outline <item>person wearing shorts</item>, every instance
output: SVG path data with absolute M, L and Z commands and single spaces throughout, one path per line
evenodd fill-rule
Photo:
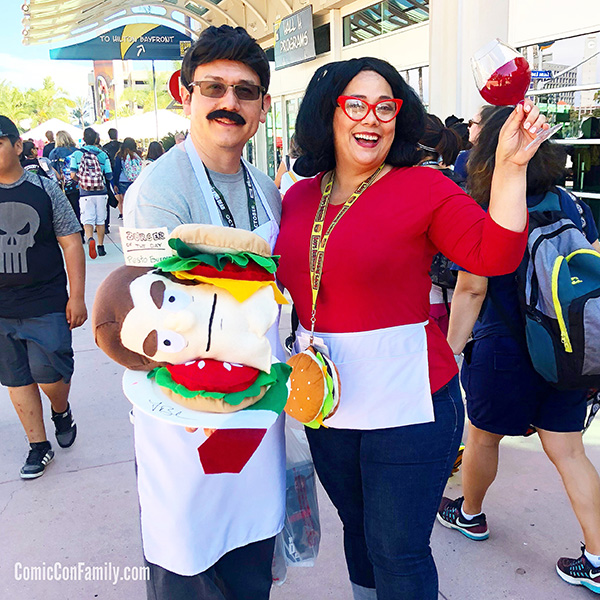
M 560 557 L 555 565 L 558 575 L 568 583 L 584 586 L 600 594 L 600 478 L 585 452 L 582 436 L 587 406 L 587 390 L 560 390 L 552 386 L 535 371 L 528 352 L 520 304 L 516 273 L 488 278 L 460 271 L 452 302 L 448 341 L 454 353 L 465 355 L 460 377 L 465 391 L 469 421 L 468 437 L 462 463 L 463 497 L 442 499 L 437 518 L 442 525 L 458 531 L 471 540 L 484 540 L 490 537 L 486 516 L 482 511 L 483 501 L 497 474 L 500 442 L 504 436 L 519 436 L 537 432 L 544 451 L 559 473 L 583 534 L 584 544 L 581 555 L 576 558 Z M 529 208 L 537 206 L 551 193 L 558 196 L 562 212 L 579 228 L 596 251 L 600 251 L 598 232 L 589 207 L 554 184 L 564 172 L 565 157 L 559 147 L 544 141 L 527 167 L 527 203 Z M 484 107 L 481 112 L 481 127 L 477 143 L 469 158 L 469 191 L 485 207 L 490 190 L 484 173 L 493 166 L 498 135 L 512 108 Z M 467 343 L 472 330 L 473 340 Z
M 6 116 L 0 117 L 0 383 L 8 388 L 11 400 L 31 445 L 26 461 L 20 471 L 21 478 L 32 479 L 41 476 L 54 454 L 45 432 L 40 390 L 50 399 L 57 443 L 63 448 L 71 446 L 75 440 L 77 429 L 73 420 L 68 399 L 73 368 L 73 352 L 71 344 L 71 330 L 83 324 L 87 317 L 84 299 L 85 257 L 81 241 L 79 222 L 67 198 L 57 184 L 30 171 L 24 171 L 19 161 L 22 145 L 17 128 Z M 69 295 L 65 266 L 68 273 Z
M 83 133 L 84 146 L 71 154 L 71 177 L 77 180 L 80 165 L 85 152 L 94 154 L 98 160 L 103 176 L 103 180 L 98 189 L 85 189 L 83 182 L 80 182 L 80 217 L 84 230 L 90 258 L 94 259 L 98 256 L 105 256 L 106 252 L 104 247 L 105 225 L 107 219 L 108 201 L 108 192 L 104 180 L 108 181 L 112 180 L 112 172 L 111 163 L 108 155 L 96 145 L 99 137 L 96 131 L 89 126 Z M 94 237 L 94 228 L 96 229 L 98 240 L 97 247 Z

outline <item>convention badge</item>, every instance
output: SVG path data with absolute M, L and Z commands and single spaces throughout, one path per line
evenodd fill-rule
M 158 262 L 173 255 L 171 249 L 168 245 L 168 231 L 166 227 L 158 228 L 132 228 L 120 227 L 121 242 L 126 266 L 143 267 L 152 267 Z

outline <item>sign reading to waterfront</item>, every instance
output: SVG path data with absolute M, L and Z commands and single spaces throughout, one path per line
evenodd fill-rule
M 312 60 L 316 57 L 314 38 L 312 12 L 312 4 L 278 21 L 274 26 L 275 42 L 275 69 L 277 70 Z
M 163 25 L 134 23 L 119 27 L 85 42 L 50 50 L 50 59 L 85 60 L 180 60 L 192 43 L 192 39 L 176 30 Z

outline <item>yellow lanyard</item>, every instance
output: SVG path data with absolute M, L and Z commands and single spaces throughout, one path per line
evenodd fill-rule
M 334 181 L 334 173 L 325 187 L 313 224 L 310 241 L 310 275 L 312 294 L 311 329 L 310 343 L 313 343 L 316 318 L 316 309 L 317 299 L 321 283 L 325 250 L 328 240 L 335 226 L 354 203 L 361 195 L 374 181 L 381 172 L 385 165 L 383 163 L 370 177 L 361 183 L 351 196 L 347 200 L 328 228 L 324 235 L 323 230 L 325 218 Z

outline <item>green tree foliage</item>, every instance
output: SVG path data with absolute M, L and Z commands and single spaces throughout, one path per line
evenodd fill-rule
M 22 120 L 30 116 L 25 106 L 25 96 L 19 89 L 11 85 L 5 80 L 0 81 L 0 114 L 5 115 L 17 124 Z
M 74 105 L 71 111 L 71 117 L 77 121 L 77 125 L 81 128 L 88 126 L 91 122 L 91 115 L 92 107 L 89 99 L 81 96 L 77 96 L 74 101 Z
M 131 116 L 141 109 L 143 112 L 154 111 L 154 92 L 152 84 L 151 79 L 146 86 L 127 87 L 118 99 L 118 109 L 117 114 L 121 117 Z M 168 91 L 168 80 L 171 73 L 163 72 L 156 72 L 156 90 L 158 109 L 162 109 L 167 108 L 172 99 Z
M 69 98 L 64 90 L 56 86 L 51 77 L 45 77 L 42 88 L 38 89 L 31 88 L 24 94 L 25 98 L 24 106 L 27 111 L 27 115 L 31 120 L 32 127 L 36 126 L 52 118 L 58 118 L 66 121 L 70 118 L 69 109 L 75 108 L 75 103 Z

